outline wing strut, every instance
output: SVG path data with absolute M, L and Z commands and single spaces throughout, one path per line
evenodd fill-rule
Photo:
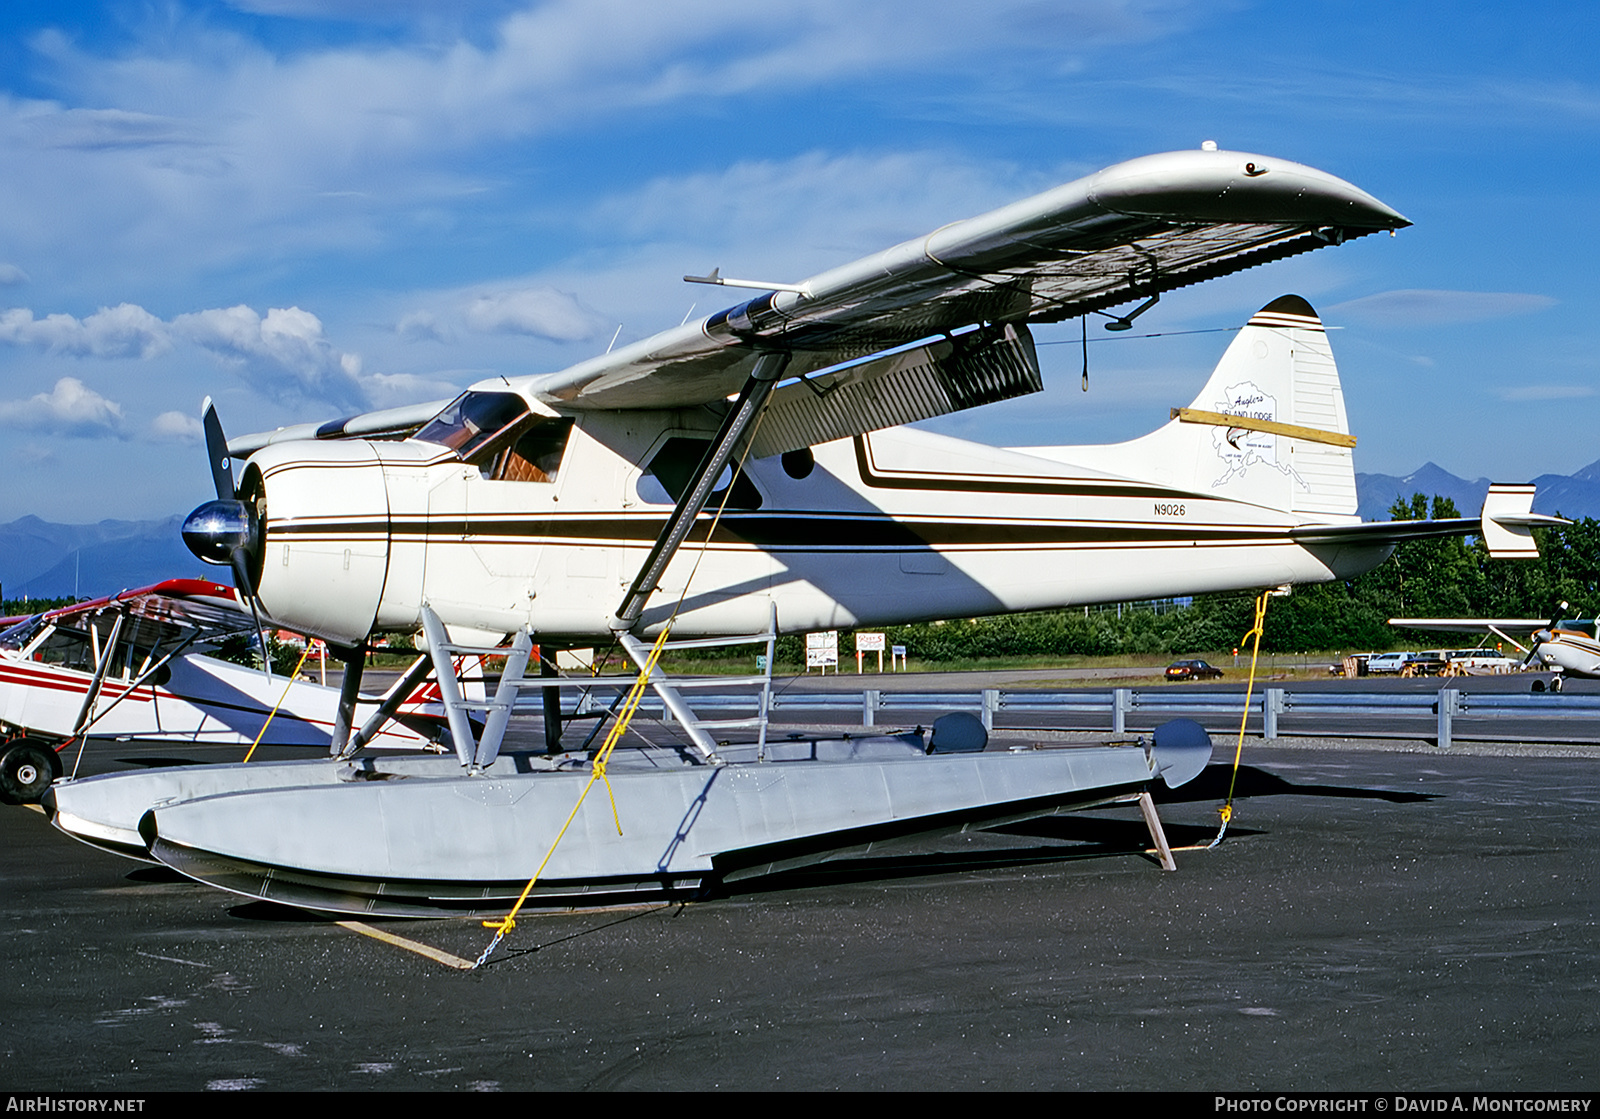
M 773 388 L 789 361 L 789 354 L 769 351 L 760 354 L 750 376 L 666 524 L 610 624 L 614 632 L 621 634 L 631 631 L 638 621 L 663 572 L 687 536 L 695 520 L 704 509 L 722 471 L 766 404 Z
M 433 669 L 433 663 L 428 656 L 424 655 L 417 658 L 376 711 L 349 740 L 348 744 L 332 743 L 330 749 L 331 756 L 340 760 L 349 758 L 375 737 Z
M 100 653 L 93 676 L 74 725 L 74 738 L 81 733 L 91 720 L 92 711 L 101 691 L 106 673 L 110 666 L 126 615 L 120 612 L 116 617 L 106 644 Z M 97 636 L 97 630 L 92 622 L 90 628 L 92 636 Z
M 334 647 L 335 656 L 343 662 L 344 670 L 334 725 L 331 733 L 330 754 L 337 758 L 343 754 L 351 736 L 354 715 L 366 659 L 366 648 L 359 646 L 352 649 L 342 649 Z M 263 657 L 270 665 L 270 658 L 263 641 Z

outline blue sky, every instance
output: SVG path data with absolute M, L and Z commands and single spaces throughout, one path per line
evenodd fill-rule
M 171 515 L 211 496 L 196 415 L 210 393 L 232 433 L 444 396 L 481 377 L 550 371 L 665 327 L 738 299 L 678 280 L 687 271 L 793 280 L 1130 157 L 1217 141 L 1222 147 L 1308 163 L 1350 180 L 1406 214 L 1417 225 L 1168 296 L 1139 323 L 1162 338 L 1100 337 L 1091 350 L 1091 391 L 1080 392 L 1076 323 L 1039 329 L 1046 368 L 1046 395 L 938 420 L 945 432 L 1006 445 L 1112 441 L 1144 433 L 1195 395 L 1229 339 L 1222 331 L 1284 291 L 1309 297 L 1334 332 L 1360 470 L 1405 474 L 1430 459 L 1458 474 L 1516 481 L 1600 459 L 1600 329 L 1595 172 L 1600 115 L 1596 7 L 1577 3 L 1470 9 L 1455 4 L 1100 0 L 880 3 L 591 0 L 236 0 L 232 3 L 9 2 L 0 9 L 0 501 L 0 522 L 30 513 L 64 523 Z

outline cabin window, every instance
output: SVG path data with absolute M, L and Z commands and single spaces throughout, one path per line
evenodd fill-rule
M 572 418 L 538 418 L 508 446 L 497 441 L 498 450 L 491 453 L 487 462 L 479 464 L 485 478 L 501 481 L 553 483 L 556 479 L 573 425 Z
M 84 631 L 57 626 L 51 634 L 33 650 L 33 660 L 83 672 L 93 672 L 95 667 L 93 652 L 88 634 Z
M 650 461 L 637 483 L 636 490 L 640 499 L 649 504 L 673 505 L 679 501 L 711 444 L 706 438 L 673 437 L 668 439 Z M 726 495 L 726 509 L 755 510 L 763 503 L 760 493 L 742 471 L 735 472 L 732 466 L 725 466 L 707 504 L 713 509 L 722 506 Z
M 525 420 L 530 413 L 527 402 L 519 395 L 512 393 L 488 392 L 467 392 L 447 406 L 441 413 L 416 433 L 416 439 L 441 445 L 453 449 L 463 461 L 471 460 L 479 451 L 488 451 L 490 443 L 500 436 L 508 434 Z

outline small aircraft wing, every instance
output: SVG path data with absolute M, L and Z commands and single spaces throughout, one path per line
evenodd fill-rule
M 204 580 L 176 579 L 58 608 L 17 620 L 0 633 L 0 644 L 15 649 L 24 647 L 44 626 L 51 624 L 84 631 L 97 627 L 102 636 L 110 631 L 110 620 L 119 615 L 127 617 L 125 624 L 135 628 L 128 635 L 148 646 L 169 644 L 174 633 L 194 634 L 197 645 L 211 646 L 234 634 L 255 633 L 255 625 L 248 607 L 240 603 L 234 589 Z
M 812 277 L 626 347 L 530 382 L 534 394 L 554 406 L 613 409 L 683 407 L 721 400 L 739 389 L 761 350 L 781 350 L 792 355 L 786 375 L 793 376 L 981 323 L 1054 322 L 1115 306 L 1380 230 L 1394 230 L 1410 224 L 1403 216 L 1347 182 L 1307 166 L 1245 153 L 1200 150 L 1145 156 Z M 716 273 L 700 280 L 725 283 Z
M 696 282 L 772 289 L 719 312 L 556 372 L 519 379 L 514 385 L 554 407 L 568 409 L 684 408 L 721 401 L 740 390 L 763 352 L 782 351 L 789 359 L 783 375 L 792 378 L 988 323 L 995 337 L 948 340 L 853 370 L 832 411 L 796 404 L 787 441 L 812 442 L 982 404 L 1039 389 L 1038 367 L 1026 325 L 1081 316 L 1371 233 L 1408 226 L 1408 219 L 1349 183 L 1308 166 L 1246 153 L 1199 149 L 1137 158 L 983 215 L 943 226 L 930 234 L 790 285 L 724 279 L 716 269 Z M 279 440 L 410 434 L 449 403 L 439 401 L 231 439 L 227 450 L 237 458 Z M 907 402 L 884 413 L 845 419 L 841 402 L 852 396 L 875 399 L 885 395 L 870 382 L 888 377 Z
M 1422 618 L 1390 618 L 1387 623 L 1394 627 L 1427 631 L 1464 633 L 1477 632 L 1505 632 L 1530 634 L 1540 629 L 1548 628 L 1551 624 L 1549 619 Z
M 1518 636 L 1531 641 L 1538 631 L 1550 629 L 1553 621 L 1544 619 L 1390 618 L 1387 623 L 1393 627 L 1419 631 L 1450 633 L 1482 633 L 1494 635 L 1525 653 L 1531 653 L 1530 645 L 1518 640 Z

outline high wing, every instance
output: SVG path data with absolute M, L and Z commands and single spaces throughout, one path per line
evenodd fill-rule
M 239 603 L 235 589 L 205 580 L 166 580 L 148 586 L 58 608 L 13 621 L 67 621 L 88 620 L 103 613 L 121 613 L 155 623 L 200 630 L 208 636 L 225 637 L 236 632 L 252 631 L 256 626 L 250 617 L 250 609 Z
M 1022 338 L 1009 362 L 1035 365 L 1025 325 L 1081 316 L 1345 240 L 1411 224 L 1388 206 L 1341 179 L 1303 165 L 1246 153 L 1200 150 L 1143 156 L 975 218 L 955 222 L 915 239 L 568 368 L 517 382 L 546 404 L 565 409 L 682 408 L 723 400 L 741 389 L 762 353 L 783 352 L 789 378 L 980 324 L 1010 324 Z M 330 438 L 413 431 L 441 408 L 443 401 L 233 439 L 227 449 L 237 457 L 285 439 Z M 931 353 L 958 381 L 937 390 L 956 399 L 939 408 L 968 407 L 1038 386 L 1016 384 L 997 391 L 979 383 L 993 376 L 992 361 L 949 362 Z M 907 412 L 883 424 L 906 422 Z
M 1487 632 L 1505 636 L 1502 632 L 1530 634 L 1540 629 L 1550 628 L 1550 619 L 1417 618 L 1390 618 L 1387 623 L 1394 627 L 1426 631 L 1463 633 L 1478 632 Z
M 950 224 L 920 237 L 673 330 L 533 382 L 534 393 L 550 404 L 581 408 L 683 407 L 721 399 L 738 390 L 762 349 L 788 352 L 790 376 L 981 323 L 1055 322 L 1126 303 L 1368 233 L 1407 226 L 1407 219 L 1349 183 L 1307 166 L 1250 154 L 1204 150 L 1167 153 L 1136 159 L 980 216 Z
M 175 579 L 48 611 L 20 620 L 0 634 L 0 646 L 20 649 L 29 638 L 46 624 L 63 625 L 79 632 L 94 630 L 102 637 L 110 632 L 111 622 L 118 614 L 128 618 L 124 624 L 136 628 L 126 636 L 143 647 L 169 647 L 180 633 L 193 645 L 211 646 L 234 634 L 254 633 L 255 625 L 247 606 L 240 603 L 234 588 L 198 579 Z

